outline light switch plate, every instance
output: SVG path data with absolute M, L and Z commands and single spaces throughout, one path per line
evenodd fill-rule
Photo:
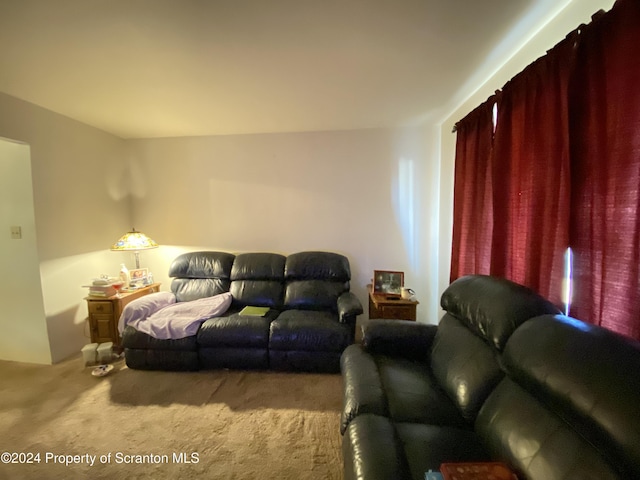
M 21 227 L 19 226 L 12 226 L 10 227 L 11 235 L 11 239 L 21 239 L 22 237 Z

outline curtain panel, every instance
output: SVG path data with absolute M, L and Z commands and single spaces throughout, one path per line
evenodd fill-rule
M 574 254 L 574 294 L 572 315 L 640 340 L 640 2 L 636 0 L 618 0 L 611 11 L 601 16 L 582 29 L 571 92 L 571 180 L 572 196 L 570 241 Z
M 454 212 L 451 275 L 451 281 L 461 276 L 473 273 L 486 274 L 490 272 L 492 225 L 492 186 L 490 172 L 490 160 L 493 138 L 493 109 L 496 99 L 491 97 L 455 125 L 457 130 L 454 191 Z
M 560 306 L 563 302 L 564 254 L 569 245 L 573 251 L 573 296 L 570 314 L 640 340 L 640 0 L 617 0 L 612 9 L 594 18 L 591 24 L 581 27 L 505 85 L 495 96 L 498 113 L 495 134 L 489 137 L 484 103 L 458 125 L 454 201 L 454 227 L 451 280 L 468 273 L 488 273 L 507 278 L 530 287 Z
M 564 272 L 564 254 L 569 244 L 569 156 L 568 87 L 572 69 L 577 34 L 572 34 L 505 85 L 498 97 L 498 117 L 492 155 L 493 210 L 494 220 L 491 253 L 491 274 L 504 277 L 531 288 L 558 305 L 562 305 L 562 287 Z

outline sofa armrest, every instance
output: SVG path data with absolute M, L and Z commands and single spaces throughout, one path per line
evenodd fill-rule
M 413 321 L 401 320 L 372 319 L 363 321 L 362 326 L 362 347 L 371 354 L 378 354 L 408 358 L 413 360 L 426 361 L 429 356 L 434 337 L 437 331 L 437 326 L 433 325 L 417 323 Z
M 357 315 L 363 314 L 363 309 L 362 305 L 356 296 L 351 292 L 344 292 L 337 298 L 337 307 L 340 323 L 348 323 L 355 324 Z
M 340 364 L 343 381 L 343 410 L 341 416 L 340 431 L 343 435 L 351 420 L 364 413 L 388 416 L 387 398 L 382 383 L 377 365 L 373 356 L 363 350 L 360 344 L 352 344 L 345 349 L 341 357 Z
M 412 478 L 411 472 L 403 446 L 392 421 L 388 418 L 376 415 L 362 415 L 351 423 L 343 438 L 342 447 L 345 480 L 365 479 L 370 480 L 400 480 Z M 439 445 L 434 445 L 436 450 Z

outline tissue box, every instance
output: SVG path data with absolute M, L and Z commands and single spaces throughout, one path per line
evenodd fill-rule
M 111 362 L 112 358 L 113 346 L 113 342 L 105 342 L 98 345 L 97 350 L 97 354 L 98 362 L 103 363 Z
M 97 353 L 98 343 L 92 343 L 84 346 L 81 350 L 83 358 L 85 365 L 89 365 L 97 363 Z

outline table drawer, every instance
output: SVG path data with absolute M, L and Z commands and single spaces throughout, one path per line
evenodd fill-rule
M 113 314 L 113 303 L 109 301 L 89 301 L 88 304 L 88 309 L 90 314 Z
M 411 306 L 405 306 L 400 305 L 396 306 L 383 306 L 380 308 L 381 312 L 381 318 L 394 319 L 415 320 L 415 307 Z

